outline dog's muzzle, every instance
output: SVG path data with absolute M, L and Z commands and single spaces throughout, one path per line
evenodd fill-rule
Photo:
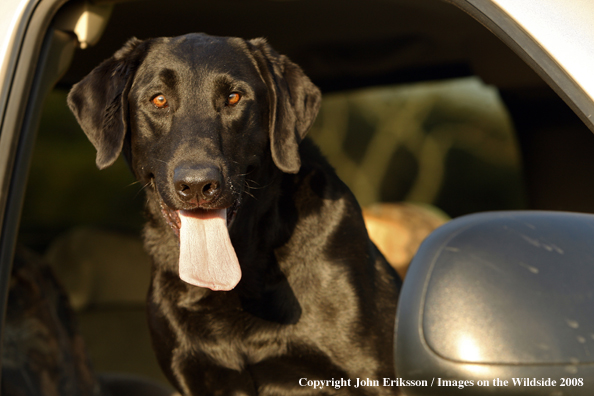
M 175 169 L 173 183 L 175 191 L 181 202 L 181 209 L 172 209 L 165 202 L 161 201 L 161 211 L 165 220 L 178 236 L 180 241 L 179 274 L 181 279 L 187 283 L 217 291 L 223 290 L 227 291 L 233 289 L 241 279 L 241 271 L 235 251 L 230 240 L 228 229 L 232 224 L 239 207 L 239 199 L 234 200 L 232 205 L 221 208 L 223 185 L 223 177 L 216 167 L 195 165 L 191 167 L 179 167 Z

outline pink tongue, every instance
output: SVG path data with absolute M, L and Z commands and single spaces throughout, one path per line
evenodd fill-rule
M 180 241 L 179 274 L 181 279 L 190 284 L 215 290 L 232 290 L 238 283 L 241 278 L 241 271 L 237 257 L 228 234 L 226 218 L 226 209 L 220 210 L 198 211 L 178 211 L 181 222 Z

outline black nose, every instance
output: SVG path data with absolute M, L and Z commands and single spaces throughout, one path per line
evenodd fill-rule
M 174 174 L 173 181 L 176 192 L 183 202 L 194 203 L 199 205 L 211 202 L 217 198 L 221 190 L 222 184 L 222 177 L 221 173 L 217 167 L 209 165 L 194 165 L 190 166 L 180 166 L 175 169 Z

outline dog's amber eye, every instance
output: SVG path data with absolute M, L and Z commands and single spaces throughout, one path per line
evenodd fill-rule
M 229 106 L 233 106 L 237 104 L 240 100 L 241 98 L 241 94 L 237 93 L 232 93 L 228 96 L 226 104 Z
M 168 103 L 166 97 L 163 95 L 157 95 L 150 101 L 158 108 L 164 108 L 168 107 Z

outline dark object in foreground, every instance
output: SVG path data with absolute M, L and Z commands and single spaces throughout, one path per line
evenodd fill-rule
M 6 323 L 3 334 L 2 357 L 2 395 L 40 396 L 67 395 L 101 395 L 98 383 L 92 373 L 82 338 L 76 329 L 75 320 L 66 295 L 56 280 L 49 266 L 35 254 L 21 248 L 17 250 L 13 266 L 9 292 Z

